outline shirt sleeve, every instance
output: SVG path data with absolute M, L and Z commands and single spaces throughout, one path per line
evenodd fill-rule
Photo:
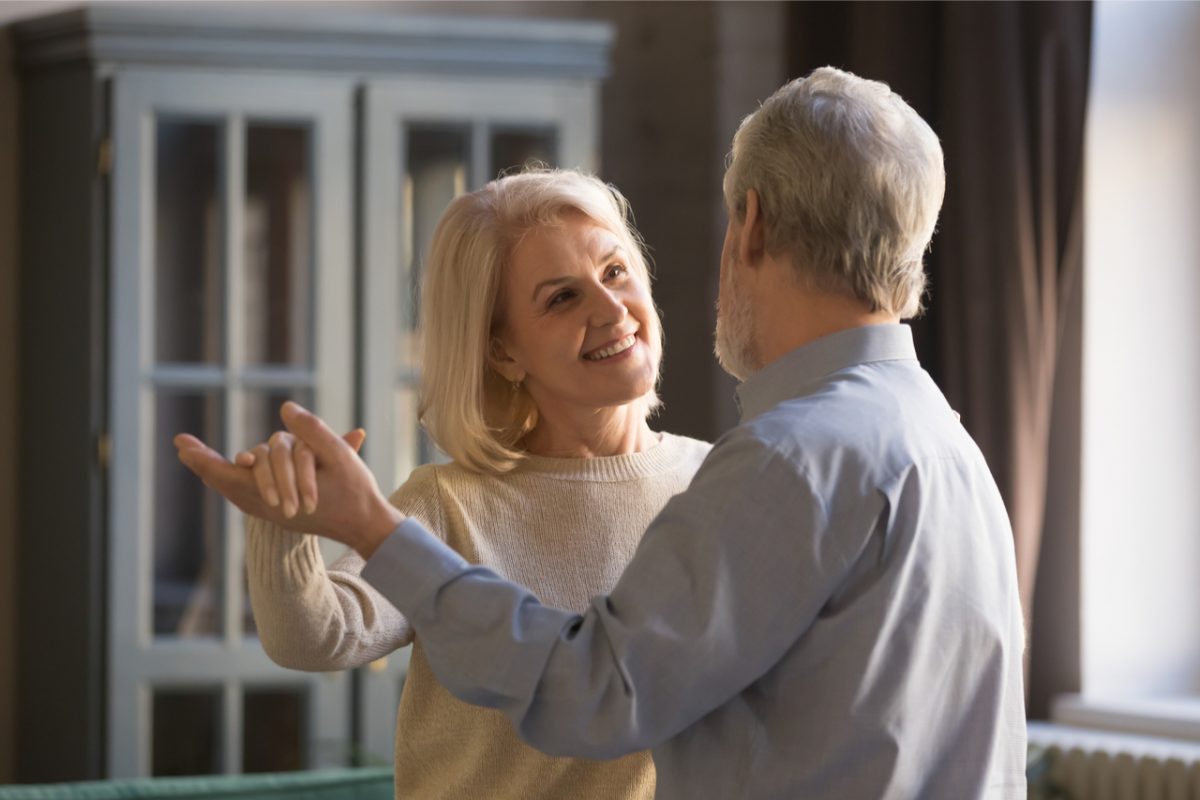
M 610 594 L 595 598 L 582 616 L 542 605 L 529 590 L 467 562 L 410 519 L 401 524 L 369 560 L 362 576 L 407 615 L 422 641 L 430 664 L 441 683 L 462 700 L 502 710 L 527 742 L 549 754 L 608 759 L 661 743 L 743 690 L 771 668 L 807 629 L 846 571 L 852 555 L 830 535 L 825 506 L 795 465 L 755 438 L 734 433 L 717 443 L 686 491 L 671 500 L 649 528 L 635 556 Z

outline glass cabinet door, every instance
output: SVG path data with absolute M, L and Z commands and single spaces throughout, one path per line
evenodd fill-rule
M 109 767 L 111 777 L 273 771 L 344 763 L 350 744 L 350 691 L 346 674 L 313 675 L 285 670 L 269 661 L 257 639 L 246 587 L 242 515 L 196 479 L 177 460 L 171 437 L 190 431 L 227 455 L 261 440 L 280 425 L 277 412 L 283 400 L 296 398 L 344 430 L 353 422 L 352 84 L 348 80 L 128 69 L 115 72 L 113 86 L 111 410 L 113 457 L 110 474 Z
M 435 227 L 450 200 L 530 161 L 596 170 L 598 98 L 594 83 L 507 79 L 476 80 L 396 78 L 369 82 L 365 92 L 364 117 L 365 144 L 362 179 L 365 251 L 360 297 L 364 370 L 361 403 L 368 436 L 363 456 L 386 492 L 400 486 L 417 465 L 441 458 L 417 421 L 419 290 L 422 266 Z M 364 749 L 375 756 L 391 758 L 396 711 L 409 654 L 407 649 L 377 662 L 364 673 L 358 708 Z

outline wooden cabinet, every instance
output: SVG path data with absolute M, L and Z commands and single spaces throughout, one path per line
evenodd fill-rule
M 613 32 L 604 24 L 413 17 L 391 15 L 100 4 L 19 24 L 15 30 L 23 99 L 21 307 L 22 396 L 18 778 L 27 781 L 303 768 L 391 758 L 395 710 L 407 660 L 399 653 L 356 674 L 285 671 L 265 658 L 247 607 L 241 517 L 186 473 L 174 457 L 171 435 L 187 429 L 231 453 L 268 435 L 282 399 L 299 398 L 342 429 L 363 424 L 371 433 L 365 456 L 382 484 L 397 484 L 417 464 L 436 456 L 415 421 L 414 291 L 431 228 L 449 199 L 528 159 L 596 169 L 599 93 Z

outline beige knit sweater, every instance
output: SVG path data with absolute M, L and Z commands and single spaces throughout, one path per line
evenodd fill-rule
M 512 473 L 498 476 L 473 473 L 454 464 L 419 467 L 390 499 L 403 513 L 418 520 L 464 556 L 532 589 L 545 604 L 582 612 L 592 597 L 609 592 L 632 556 L 645 528 L 672 495 L 684 490 L 709 449 L 709 444 L 664 433 L 659 443 L 643 453 L 590 459 L 529 458 Z M 395 749 L 396 797 L 405 799 L 558 800 L 616 798 L 651 799 L 654 793 L 654 771 L 648 752 L 605 762 L 546 756 L 522 743 L 503 714 L 460 702 L 436 681 L 417 638 L 399 708 Z M 249 520 L 246 554 L 252 604 L 261 641 L 272 659 L 286 667 L 316 672 L 362 666 L 414 640 L 413 631 L 401 614 L 359 577 L 364 561 L 351 550 L 326 569 L 314 536 L 291 533 L 254 518 Z

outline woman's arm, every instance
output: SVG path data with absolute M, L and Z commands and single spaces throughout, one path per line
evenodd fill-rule
M 327 570 L 314 535 L 292 531 L 305 529 L 315 519 L 295 504 L 286 515 L 278 492 L 272 503 L 264 499 L 264 485 L 255 471 L 268 461 L 264 458 L 234 465 L 195 437 L 181 433 L 175 440 L 183 462 L 248 516 L 246 558 L 251 600 L 264 649 L 274 661 L 290 668 L 319 671 L 348 668 L 367 663 L 411 641 L 413 633 L 401 614 L 358 576 L 364 562 L 351 550 Z M 356 462 L 384 507 L 416 517 L 439 535 L 443 528 L 436 476 L 432 467 L 418 468 L 388 502 L 379 493 L 354 451 L 360 440 L 344 442 L 349 460 Z M 351 498 L 329 496 L 320 498 L 323 524 L 315 528 L 340 527 L 344 509 L 362 505 Z M 286 489 L 272 479 L 273 489 Z
M 310 672 L 356 668 L 386 655 L 412 641 L 412 627 L 392 605 L 359 577 L 364 561 L 351 550 L 326 569 L 315 535 L 290 532 L 259 518 L 247 517 L 246 563 L 252 607 L 260 639 L 268 656 L 281 666 Z

